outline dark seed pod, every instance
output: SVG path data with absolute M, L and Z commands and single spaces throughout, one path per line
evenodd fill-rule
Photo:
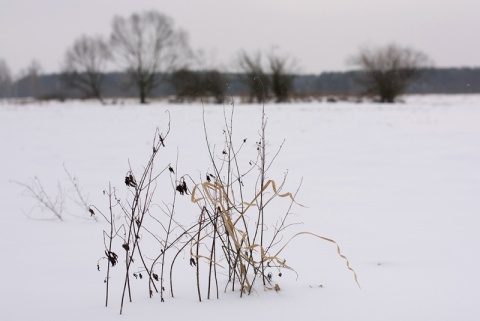
M 113 252 L 109 251 L 105 251 L 105 253 L 109 262 L 111 263 L 112 267 L 116 265 L 118 262 L 118 255 Z
M 185 181 L 184 180 L 182 186 L 184 191 L 186 195 L 189 195 L 187 186 Z
M 152 275 L 155 280 L 158 281 L 159 281 L 159 278 L 157 274 L 153 273 Z
M 133 175 L 131 173 L 130 175 L 130 185 L 131 187 L 135 187 L 137 186 L 136 181 Z
M 125 243 L 121 246 L 127 251 L 129 251 L 129 247 L 128 243 Z
M 196 263 L 194 258 L 190 258 L 190 265 L 192 266 L 196 266 Z
M 176 192 L 177 191 L 181 194 L 179 195 L 184 195 L 185 193 L 183 189 L 183 186 L 182 185 L 178 185 L 176 188 Z
M 126 186 L 132 187 L 136 187 L 137 186 L 136 181 L 133 175 L 131 174 L 130 174 L 125 177 L 125 182 Z

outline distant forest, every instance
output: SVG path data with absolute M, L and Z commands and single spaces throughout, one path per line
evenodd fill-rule
M 480 93 L 480 68 L 436 68 L 424 70 L 421 77 L 413 82 L 406 91 L 407 94 L 447 94 Z M 360 71 L 350 71 L 346 72 L 325 72 L 318 75 L 295 75 L 293 79 L 293 93 L 292 98 L 302 98 L 324 96 L 355 96 L 362 95 L 362 89 L 357 82 Z M 20 79 L 13 83 L 10 91 L 9 98 L 20 98 L 53 99 L 63 100 L 73 98 L 83 98 L 80 91 L 68 87 L 60 74 L 52 74 L 48 75 L 41 75 L 34 78 L 28 76 Z M 135 85 L 131 83 L 127 74 L 116 72 L 105 74 L 102 84 L 102 93 L 105 98 L 126 98 L 138 96 Z M 248 94 L 248 89 L 242 80 L 243 74 L 225 73 L 226 96 L 242 96 Z M 169 75 L 163 75 L 164 81 L 152 91 L 150 98 L 175 97 L 177 93 L 169 80 Z

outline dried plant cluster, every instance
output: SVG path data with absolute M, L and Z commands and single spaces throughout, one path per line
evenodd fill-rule
M 30 211 L 28 214 L 29 217 L 35 219 L 65 221 L 66 205 L 67 198 L 74 202 L 76 206 L 81 209 L 80 214 L 82 215 L 69 214 L 75 217 L 97 221 L 98 219 L 94 214 L 88 204 L 88 198 L 83 192 L 79 184 L 78 178 L 69 172 L 65 165 L 63 165 L 64 171 L 71 187 L 70 189 L 64 189 L 58 181 L 56 187 L 57 191 L 54 197 L 49 190 L 45 188 L 40 179 L 35 176 L 30 183 L 26 183 L 15 181 L 10 181 L 24 188 L 23 196 L 33 199 L 36 204 Z
M 112 268 L 123 265 L 124 272 L 120 310 L 122 314 L 126 298 L 132 302 L 132 279 L 147 279 L 150 298 L 157 294 L 163 303 L 167 292 L 174 298 L 175 272 L 181 258 L 187 257 L 190 265 L 194 269 L 198 299 L 219 297 L 219 291 L 238 291 L 240 296 L 252 293 L 256 284 L 266 289 L 280 291 L 280 285 L 275 281 L 282 276 L 282 271 L 293 270 L 280 255 L 292 239 L 299 235 L 308 234 L 336 244 L 333 240 L 306 232 L 297 233 L 284 242 L 285 230 L 295 223 L 290 220 L 293 207 L 304 207 L 295 200 L 299 188 L 293 193 L 283 191 L 287 176 L 286 173 L 280 182 L 268 178 L 267 173 L 281 149 L 267 162 L 265 130 L 267 125 L 267 119 L 263 110 L 256 155 L 244 170 L 240 155 L 246 143 L 245 138 L 236 147 L 233 132 L 233 123 L 234 108 L 232 104 L 231 114 L 224 112 L 224 147 L 217 151 L 209 140 L 204 117 L 205 139 L 211 167 L 198 181 L 187 175 L 179 176 L 177 172 L 178 157 L 174 167 L 169 164 L 157 170 L 154 164 L 165 146 L 170 130 L 170 121 L 166 133 L 156 132 L 150 157 L 141 174 L 136 176 L 130 167 L 125 176 L 125 184 L 131 193 L 125 200 L 117 196 L 117 190 L 110 186 L 105 193 L 109 200 L 108 212 L 92 206 L 92 212 L 101 214 L 109 224 L 110 228 L 104 231 L 105 256 L 100 259 L 97 266 L 99 270 L 106 263 L 106 305 L 108 305 Z M 180 202 L 188 202 L 187 210 L 190 218 L 197 217 L 189 223 L 181 222 L 182 214 L 178 210 Z M 171 197 L 168 203 L 159 199 L 167 195 L 157 195 L 163 185 L 171 186 Z M 283 214 L 275 214 L 268 210 L 275 203 L 280 203 L 284 208 Z M 356 276 L 337 244 L 338 254 L 346 260 L 347 266 Z

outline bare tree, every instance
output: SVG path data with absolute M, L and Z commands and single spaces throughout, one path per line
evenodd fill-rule
M 201 86 L 205 95 L 206 96 L 214 98 L 214 103 L 219 104 L 223 103 L 225 99 L 225 95 L 229 87 L 226 74 L 221 70 L 225 70 L 225 67 L 221 66 L 218 62 L 219 61 L 216 57 L 215 50 L 211 51 L 205 51 L 201 49 L 196 51 L 193 57 L 194 59 L 193 64 L 197 66 L 195 69 L 199 70 L 201 81 Z
M 186 33 L 180 30 L 175 30 L 172 19 L 156 11 L 148 11 L 139 14 L 135 13 L 128 18 L 116 16 L 113 21 L 113 29 L 111 37 L 111 41 L 114 52 L 120 64 L 124 66 L 138 89 L 141 103 L 146 103 L 146 97 L 150 94 L 151 90 L 158 86 L 163 79 L 161 73 L 169 73 L 180 67 L 190 53 L 188 46 Z
M 240 68 L 244 74 L 243 79 L 249 90 L 250 101 L 252 104 L 255 100 L 258 102 L 262 102 L 266 100 L 270 92 L 268 91 L 270 83 L 268 76 L 265 72 L 262 63 L 262 56 L 258 51 L 255 55 L 250 55 L 244 51 L 241 51 L 238 55 L 237 61 Z
M 413 80 L 417 79 L 421 74 L 422 70 L 431 66 L 431 60 L 423 53 L 407 47 L 401 47 L 395 44 L 390 44 L 386 46 L 374 49 L 370 48 L 364 48 L 355 56 L 350 59 L 350 63 L 359 67 L 362 71 L 358 79 L 360 83 L 365 89 L 367 94 L 379 96 L 380 101 L 392 103 L 398 95 L 403 94 Z
M 174 90 L 178 101 L 182 102 L 186 99 L 189 100 L 193 100 L 200 96 L 204 95 L 203 89 L 201 84 L 202 82 L 201 76 L 199 73 L 186 68 L 181 69 L 177 70 L 170 75 L 170 83 Z
M 26 69 L 21 73 L 24 74 L 23 79 L 27 85 L 28 91 L 32 97 L 36 99 L 40 98 L 42 94 L 41 79 L 40 79 L 43 72 L 43 68 L 38 60 L 34 59 Z
M 12 83 L 11 73 L 9 68 L 5 61 L 2 59 L 0 59 L 0 98 L 4 98 L 8 96 L 9 95 Z
M 221 72 L 215 69 L 211 69 L 203 72 L 203 83 L 206 91 L 208 95 L 215 98 L 215 103 L 220 104 L 224 102 L 225 98 L 225 93 L 228 87 L 227 82 L 225 75 Z
M 225 96 L 225 92 L 227 89 L 227 83 L 225 75 L 216 69 L 212 69 L 203 71 L 193 71 L 186 68 L 183 68 L 174 72 L 170 76 L 170 83 L 176 94 L 178 101 L 193 100 L 204 97 L 212 97 L 215 99 L 215 103 L 219 104 L 223 103 Z
M 288 102 L 293 89 L 293 60 L 286 56 L 281 56 L 272 52 L 268 57 L 269 64 L 271 75 L 271 88 L 273 93 L 276 98 L 276 102 Z
M 107 43 L 101 36 L 90 37 L 84 35 L 77 39 L 72 46 L 66 51 L 64 60 L 63 73 L 63 78 L 68 86 L 79 90 L 87 97 L 92 97 L 96 98 L 103 103 L 101 88 L 104 73 L 108 62 L 111 58 L 111 53 Z

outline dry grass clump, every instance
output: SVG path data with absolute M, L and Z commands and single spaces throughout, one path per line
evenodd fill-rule
M 125 184 L 130 191 L 128 199 L 120 199 L 111 187 L 105 193 L 109 199 L 108 215 L 93 206 L 106 220 L 111 227 L 104 232 L 104 259 L 107 263 L 106 288 L 106 305 L 108 305 L 108 295 L 112 268 L 118 266 L 124 251 L 124 268 L 123 288 L 120 312 L 122 313 L 126 296 L 132 301 L 131 278 L 147 278 L 150 298 L 157 292 L 163 303 L 168 282 L 171 297 L 174 296 L 175 273 L 178 257 L 189 257 L 189 264 L 194 267 L 197 293 L 200 302 L 205 294 L 208 299 L 219 296 L 221 281 L 226 280 L 224 290 L 238 291 L 240 296 L 251 293 L 257 283 L 267 289 L 280 290 L 280 285 L 274 282 L 273 271 L 281 278 L 283 270 L 293 270 L 280 255 L 292 240 L 301 235 L 309 235 L 335 244 L 339 255 L 346 261 L 347 268 L 352 271 L 357 282 L 356 274 L 334 240 L 308 232 L 300 232 L 283 241 L 288 235 L 285 231 L 297 222 L 290 222 L 293 207 L 305 207 L 296 200 L 300 185 L 295 192 L 284 192 L 287 173 L 280 181 L 268 178 L 268 171 L 281 150 L 283 142 L 273 157 L 267 161 L 266 131 L 267 119 L 263 108 L 256 155 L 246 169 L 242 168 L 241 153 L 246 143 L 246 138 L 236 147 L 233 131 L 234 107 L 232 103 L 230 115 L 224 108 L 223 148 L 219 151 L 212 146 L 208 136 L 204 112 L 204 126 L 206 146 L 211 166 L 210 170 L 202 175 L 200 181 L 196 181 L 189 175 L 178 176 L 177 169 L 178 159 L 174 169 L 169 162 L 157 171 L 155 167 L 157 157 L 165 145 L 170 129 L 170 121 L 166 133 L 156 132 L 150 158 L 140 175 L 135 175 L 130 167 L 125 176 Z M 171 198 L 169 203 L 164 201 L 159 205 L 153 202 L 155 192 L 160 185 L 159 178 L 167 175 L 171 178 L 164 185 L 171 185 Z M 196 220 L 186 224 L 179 221 L 177 210 L 179 196 L 189 198 L 192 206 L 181 207 L 186 211 L 196 213 Z M 280 206 L 284 206 L 283 214 L 277 215 Z

